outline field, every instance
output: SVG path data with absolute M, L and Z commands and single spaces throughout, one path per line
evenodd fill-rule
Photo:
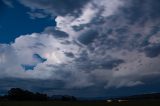
M 21 102 L 17 101 L 2 101 L 4 102 L 0 102 L 0 106 L 160 106 L 160 101 L 143 101 L 135 102 L 137 101 L 127 102 L 119 102 L 121 103 L 116 102 L 108 103 L 104 101 L 102 102 L 64 102 L 56 101 L 58 102 L 53 101 L 55 102 L 51 101 L 46 102 L 40 101 L 25 101 Z

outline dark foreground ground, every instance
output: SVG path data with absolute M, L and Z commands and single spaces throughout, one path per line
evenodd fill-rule
M 122 102 L 119 103 L 117 102 L 108 103 L 104 101 L 94 102 L 69 102 L 51 101 L 46 102 L 40 101 L 25 101 L 21 102 L 17 101 L 2 101 L 0 102 L 0 106 L 160 106 L 160 101 L 156 100 L 157 101 L 138 101 Z

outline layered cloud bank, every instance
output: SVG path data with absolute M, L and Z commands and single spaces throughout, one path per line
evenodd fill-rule
M 160 50 L 160 12 L 159 14 L 160 6 L 160 0 L 92 0 L 64 0 L 63 2 L 60 0 L 19 0 L 20 3 L 32 10 L 28 14 L 35 17 L 33 18 L 44 18 L 38 16 L 49 16 L 54 19 L 56 17 L 57 24 L 55 28 L 51 26 L 46 28 L 40 33 L 35 33 L 27 35 L 23 35 L 15 39 L 15 42 L 10 44 L 0 44 L 0 74 L 1 78 L 14 78 L 26 80 L 46 80 L 53 83 L 44 87 L 54 88 L 57 87 L 60 89 L 78 89 L 99 87 L 106 89 L 113 87 L 119 88 L 122 87 L 129 87 L 148 84 L 156 78 L 160 76 L 159 58 Z M 59 84 L 56 84 L 58 80 Z

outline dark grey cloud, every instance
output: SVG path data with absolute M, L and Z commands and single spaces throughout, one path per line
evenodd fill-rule
M 126 20 L 127 19 L 130 24 L 133 24 L 139 22 L 142 24 L 145 24 L 143 23 L 149 20 L 154 20 L 159 18 L 160 16 L 159 9 L 160 11 L 160 1 L 158 0 L 150 1 L 152 0 L 129 0 L 129 2 L 126 2 L 126 7 L 124 7 L 122 8 L 123 18 L 124 16 Z
M 118 59 L 115 59 L 111 60 L 99 60 L 95 61 L 97 60 L 91 61 L 90 60 L 87 64 L 87 62 L 80 67 L 84 69 L 86 69 L 84 68 L 94 70 L 98 69 L 111 70 L 114 68 L 115 68 L 121 64 L 124 63 L 124 60 Z
M 43 33 L 51 34 L 52 35 L 56 38 L 66 38 L 70 36 L 65 32 L 58 30 L 57 30 L 53 27 L 49 27 L 45 28 L 45 29 Z
M 148 47 L 145 48 L 145 52 L 147 57 L 153 58 L 159 56 L 160 54 L 160 44 L 155 44 L 155 45 Z
M 124 60 L 118 59 L 112 59 L 114 60 L 104 61 L 96 62 L 99 64 L 100 68 L 105 69 L 112 69 L 118 66 L 123 63 L 124 63 Z
M 115 29 L 115 31 L 117 34 L 118 36 L 118 34 L 121 35 L 128 33 L 128 28 L 126 27 L 123 27 Z
M 65 52 L 65 54 L 67 57 L 74 58 L 75 57 L 73 53 L 69 52 Z
M 147 86 L 132 87 L 132 89 L 127 87 L 118 89 L 113 88 L 109 89 L 108 90 L 104 89 L 102 85 L 100 85 L 96 87 L 90 87 L 83 89 L 64 89 L 64 84 L 60 81 L 41 80 L 29 79 L 28 80 L 12 78 L 6 78 L 4 79 L 0 79 L 0 84 L 1 82 L 0 88 L 0 92 L 2 95 L 7 93 L 8 90 L 10 90 L 10 88 L 21 88 L 27 90 L 29 90 L 35 92 L 47 93 L 49 96 L 56 95 L 72 95 L 78 97 L 88 97 L 92 98 L 97 97 L 117 97 L 117 95 L 120 96 L 133 95 L 136 93 L 141 93 L 142 89 L 146 92 L 155 91 L 155 89 L 158 93 L 157 87 L 157 83 L 160 81 L 158 80 L 155 81 L 157 82 L 151 82 L 149 81 L 150 84 L 146 85 Z
M 78 39 L 79 42 L 85 45 L 92 43 L 97 36 L 98 36 L 98 32 L 95 30 L 90 30 L 86 32 L 81 34 Z
M 159 32 L 160 32 L 160 24 L 157 25 L 152 27 L 150 34 L 151 37 L 153 34 L 153 36 Z
M 48 95 L 52 95 L 55 93 L 53 92 L 49 94 L 47 91 L 50 90 L 56 90 L 60 89 L 59 90 L 63 88 L 64 87 L 64 83 L 60 81 L 57 80 L 56 82 L 56 80 L 52 81 L 53 80 L 48 80 L 32 79 L 28 79 L 12 78 L 1 78 L 0 83 L 1 83 L 0 87 L 0 91 L 4 91 L 3 92 L 5 95 L 9 89 L 12 88 L 20 88 L 29 90 L 37 92 L 37 91 L 45 93 L 48 93 Z
M 149 45 L 149 39 L 153 36 L 159 32 L 159 26 L 160 22 L 159 19 L 160 15 L 157 14 L 159 14 L 160 4 L 158 0 L 153 1 L 147 0 L 130 0 L 125 2 L 125 6 L 120 7 L 118 11 L 113 15 L 109 17 L 105 18 L 100 18 L 96 17 L 88 24 L 83 26 L 76 27 L 76 29 L 81 29 L 81 30 L 85 27 L 92 29 L 94 29 L 95 36 L 89 36 L 94 34 L 87 34 L 87 33 L 80 36 L 78 40 L 83 44 L 89 44 L 91 43 L 95 45 L 89 45 L 88 48 L 93 50 L 97 47 L 98 47 L 104 50 L 113 48 L 131 50 L 141 50 Z M 94 38 L 95 39 L 97 40 L 93 42 Z
M 80 69 L 92 71 L 93 70 L 101 69 L 112 70 L 114 68 L 115 68 L 120 65 L 124 63 L 125 63 L 125 61 L 121 59 L 115 59 L 111 57 L 106 57 L 102 59 L 104 60 L 100 59 L 99 59 L 92 57 L 93 58 L 89 57 L 91 55 L 89 54 L 88 53 L 84 51 L 79 58 L 75 58 L 76 66 Z
M 90 1 L 91 0 L 75 0 L 77 1 L 73 0 L 19 0 L 22 4 L 28 7 L 29 7 L 34 10 L 35 9 L 41 9 L 46 12 L 53 13 L 51 14 L 56 16 L 59 15 L 63 16 L 67 14 L 78 15 L 81 13 L 81 8 L 83 8 L 83 7 L 86 3 Z

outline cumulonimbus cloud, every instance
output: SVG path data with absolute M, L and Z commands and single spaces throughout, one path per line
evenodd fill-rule
M 159 6 L 158 0 L 153 1 L 147 0 L 144 3 L 144 0 L 112 0 L 114 1 L 106 0 L 99 1 L 97 0 L 79 0 L 75 3 L 71 0 L 67 0 L 63 3 L 59 1 L 53 0 L 54 1 L 47 0 L 47 2 L 40 0 L 22 0 L 21 3 L 34 10 L 38 9 L 42 9 L 45 14 L 57 15 L 56 21 L 58 26 L 54 27 L 48 27 L 41 33 L 35 33 L 28 35 L 23 35 L 15 39 L 15 42 L 10 45 L 0 45 L 0 61 L 4 65 L 0 65 L 0 69 L 5 71 L 0 73 L 5 77 L 46 80 L 53 81 L 60 81 L 63 83 L 61 87 L 64 89 L 95 87 L 100 86 L 105 89 L 112 87 L 120 88 L 121 87 L 129 87 L 146 84 L 146 79 L 148 79 L 159 76 L 160 73 L 158 65 L 159 61 L 159 46 L 160 40 L 159 34 L 160 30 L 156 28 L 160 25 L 159 17 L 160 19 L 159 10 L 158 12 Z M 21 65 L 34 65 L 34 69 L 26 71 Z M 37 54 L 46 61 L 40 61 L 34 58 L 34 54 Z M 74 4 L 73 8 L 69 7 Z M 80 10 L 80 14 L 76 12 Z

